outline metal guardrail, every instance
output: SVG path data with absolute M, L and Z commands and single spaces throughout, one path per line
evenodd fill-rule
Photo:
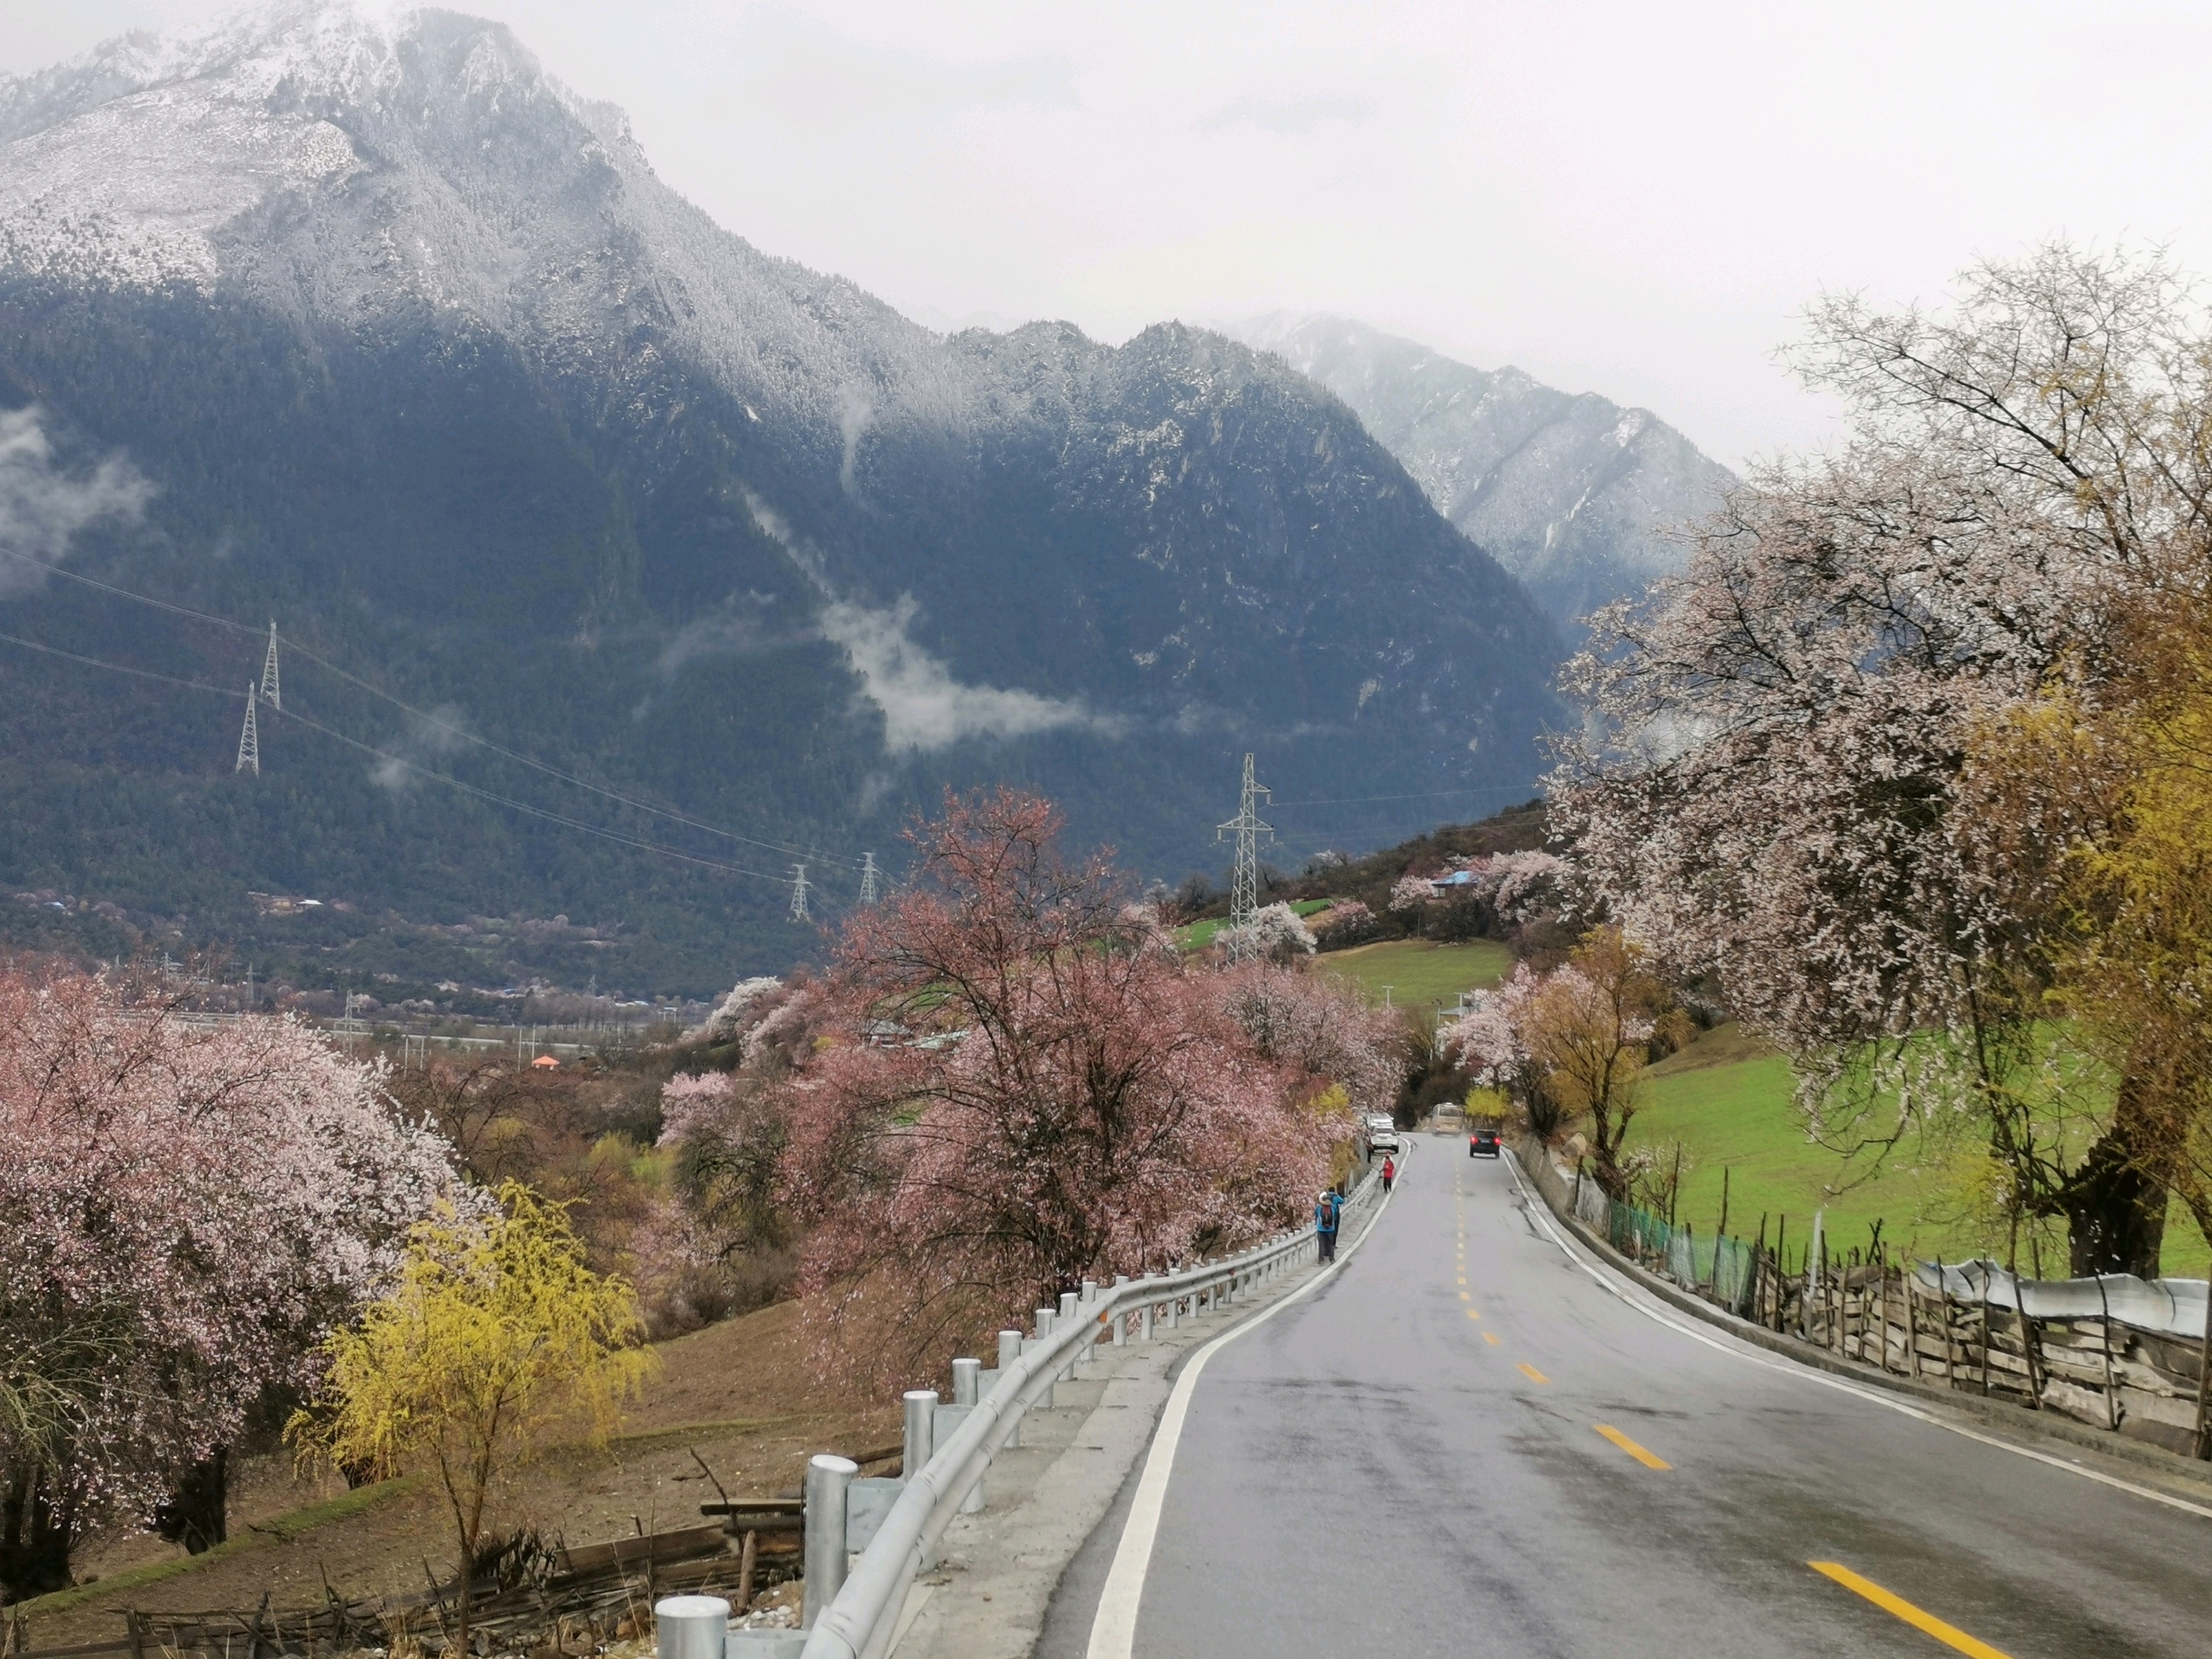
M 937 1540 L 981 1481 L 997 1452 L 1011 1440 L 1024 1414 L 1097 1343 L 1102 1324 L 1121 1343 L 1131 1318 L 1139 1321 L 1138 1340 L 1150 1339 L 1158 1310 L 1204 1298 L 1235 1301 L 1242 1291 L 1304 1260 L 1316 1247 L 1312 1229 L 1304 1227 L 1231 1258 L 1100 1288 L 1094 1301 L 1040 1313 L 1038 1333 L 1021 1339 L 1018 1356 L 1009 1352 L 994 1382 L 945 1442 L 910 1473 L 876 1534 L 806 1633 L 802 1659 L 883 1659 L 891 1647 L 911 1583 L 929 1562 Z M 1377 1178 L 1371 1172 L 1347 1200 L 1347 1206 L 1364 1196 Z M 809 1576 L 814 1571 L 814 1540 L 809 1533 Z

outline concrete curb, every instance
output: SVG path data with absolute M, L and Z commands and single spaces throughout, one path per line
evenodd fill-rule
M 1258 1317 L 1314 1277 L 1310 1267 L 1280 1279 L 1248 1304 L 1231 1304 L 1226 1318 L 1201 1317 L 1157 1333 L 1152 1345 L 1101 1346 L 1084 1364 L 1090 1376 L 1057 1386 L 1063 1405 L 1025 1417 L 1023 1448 L 1000 1454 L 984 1485 L 990 1499 L 985 1510 L 956 1519 L 939 1542 L 938 1567 L 916 1580 L 891 1650 L 898 1659 L 1026 1659 L 1042 1635 L 1047 1610 L 1071 1563 L 1112 1508 L 1147 1449 L 1183 1364 L 1198 1348 Z M 1370 1210 L 1380 1196 L 1362 1201 L 1358 1212 Z
M 2158 1474 L 2198 1494 L 2212 1488 L 2212 1464 L 2191 1459 L 2146 1443 L 2073 1423 L 2069 1419 L 1896 1376 L 1808 1346 L 1732 1315 L 1629 1260 L 1597 1236 L 1578 1218 L 1553 1203 L 1542 1183 L 1528 1175 L 1522 1148 L 1515 1147 L 1515 1164 L 1521 1182 L 1580 1243 L 1607 1267 L 1674 1309 L 1777 1356 L 1867 1387 L 1881 1389 L 1930 1408 L 1954 1413 L 1990 1433 L 2025 1443 L 2048 1442 L 2099 1455 Z

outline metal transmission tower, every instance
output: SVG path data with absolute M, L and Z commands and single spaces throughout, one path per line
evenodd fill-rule
M 1239 814 L 1234 820 L 1217 827 L 1217 842 L 1233 833 L 1236 848 L 1232 869 L 1230 951 L 1232 957 L 1240 957 L 1249 949 L 1249 938 L 1236 932 L 1249 925 L 1256 915 L 1258 889 L 1258 848 L 1261 836 L 1272 838 L 1272 828 L 1256 817 L 1257 797 L 1272 793 L 1266 787 L 1255 784 L 1253 754 L 1247 753 L 1243 759 Z
M 258 779 L 260 772 L 256 714 L 256 688 L 250 681 L 246 701 L 246 711 L 234 765 L 234 773 L 250 769 Z
M 796 922 L 806 922 L 809 919 L 808 895 L 810 887 L 806 873 L 808 866 L 805 863 L 799 863 L 794 867 L 795 872 L 793 895 L 789 914 L 791 920 Z
M 281 709 L 278 648 L 278 639 L 276 623 L 272 621 L 270 626 L 269 641 L 259 689 L 259 695 L 272 706 Z
M 872 851 L 864 854 L 864 863 L 861 877 L 859 901 L 861 905 L 872 905 L 878 900 L 878 872 Z

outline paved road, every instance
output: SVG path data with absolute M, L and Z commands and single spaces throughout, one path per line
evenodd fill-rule
M 2212 1522 L 1864 1401 L 1771 1358 L 1764 1364 L 1659 1322 L 1606 1291 L 1524 1212 L 1510 1164 L 1472 1160 L 1443 1139 L 1420 1144 L 1373 1233 L 1330 1284 L 1216 1353 L 1193 1392 L 1135 1620 L 1134 1659 L 1277 1659 L 1282 1656 L 1935 1656 L 1954 1650 L 2025 1658 L 2212 1654 Z M 1809 1565 L 1832 1561 L 1985 1647 L 1948 1645 Z

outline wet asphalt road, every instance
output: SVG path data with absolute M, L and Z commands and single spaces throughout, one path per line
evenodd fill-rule
M 1525 1213 L 1510 1164 L 1466 1158 L 1463 1141 L 1421 1140 L 1376 1228 L 1331 1284 L 1218 1352 L 1195 1386 L 1139 1607 L 1134 1659 L 1264 1659 L 1306 1655 L 1935 1656 L 1955 1650 L 1807 1565 L 1832 1560 L 2013 1659 L 2212 1653 L 2212 1522 L 1984 1444 L 1824 1385 L 1786 1362 L 1751 1360 L 1658 1322 L 1603 1289 Z M 1052 1624 L 1066 1638 L 1090 1626 L 1087 1607 L 1056 1606 Z M 1071 1573 L 1061 1598 L 1097 1600 L 1095 1573 Z M 1653 1468 L 1596 1429 L 1601 1424 L 1669 1468 Z

